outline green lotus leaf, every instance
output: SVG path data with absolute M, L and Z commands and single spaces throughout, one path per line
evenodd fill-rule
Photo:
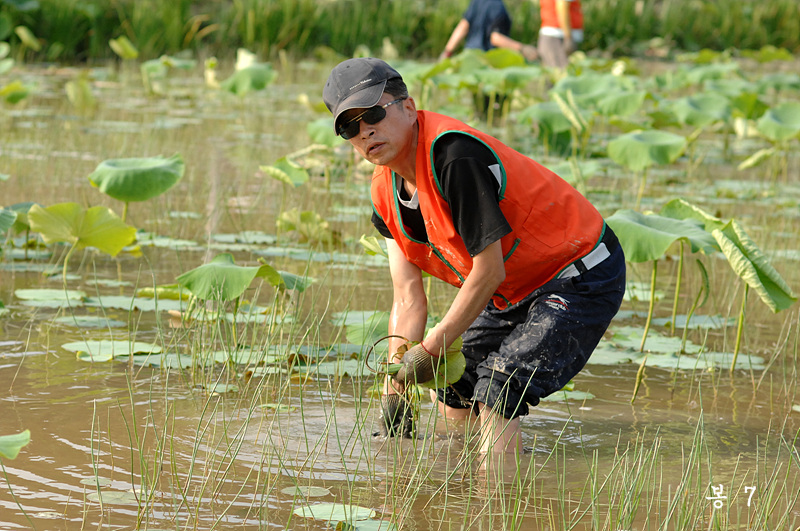
M 679 121 L 683 124 L 695 127 L 705 127 L 715 122 L 729 120 L 731 113 L 731 108 L 727 98 L 722 95 L 709 93 L 703 93 L 690 96 L 676 100 L 672 105 L 672 111 L 677 117 Z
M 0 75 L 6 74 L 8 72 L 12 69 L 15 63 L 14 59 L 10 58 L 6 58 L 4 59 L 0 59 Z M 7 43 L 0 42 L 0 46 Z
M 70 103 L 78 109 L 84 109 L 94 107 L 96 103 L 96 101 L 89 82 L 85 77 L 81 77 L 68 81 L 65 85 L 65 92 Z
M 312 141 L 316 144 L 320 144 L 330 147 L 334 147 L 341 144 L 345 141 L 335 133 L 332 116 L 327 116 L 308 122 L 306 128 L 307 132 Z
M 797 297 L 786 282 L 770 263 L 766 256 L 750 238 L 736 220 L 732 220 L 721 229 L 715 229 L 712 233 L 735 273 L 755 291 L 756 291 L 762 300 L 774 313 L 788 308 L 797 301 Z
M 466 368 L 466 360 L 460 349 L 461 342 L 459 337 L 457 349 L 450 348 L 443 363 L 440 363 L 436 375 L 429 381 L 421 383 L 422 386 L 433 390 L 446 387 L 460 380 Z
M 557 103 L 552 101 L 535 104 L 520 112 L 518 119 L 521 123 L 530 122 L 536 122 L 553 133 L 570 131 L 571 127 L 571 123 L 563 113 Z
M 681 198 L 677 198 L 669 201 L 662 207 L 660 214 L 664 216 L 676 219 L 693 219 L 702 223 L 705 230 L 709 232 L 715 229 L 721 228 L 726 224 L 723 220 L 710 214 L 698 207 Z
M 0 59 L 4 59 L 9 55 L 11 47 L 10 46 L 7 42 L 0 42 Z M 6 38 L 2 35 L 0 35 L 0 40 Z
M 646 91 L 635 91 L 631 92 L 626 91 L 622 92 L 615 92 L 607 95 L 597 101 L 597 109 L 599 113 L 605 116 L 629 116 L 637 112 L 643 105 L 646 95 Z
M 740 116 L 749 120 L 755 120 L 761 117 L 769 108 L 767 104 L 760 100 L 757 94 L 753 92 L 743 92 L 731 99 L 731 104 L 734 116 Z
M 100 206 L 92 207 L 86 210 L 76 203 L 61 203 L 44 208 L 37 204 L 31 206 L 27 216 L 32 230 L 40 233 L 44 242 L 50 244 L 60 242 L 70 243 L 77 248 L 94 247 L 112 256 L 116 256 L 121 250 L 135 240 L 136 229 L 126 224 L 112 211 L 106 207 Z
M 308 171 L 290 160 L 286 157 L 282 157 L 274 164 L 270 166 L 260 166 L 260 170 L 274 178 L 291 186 L 298 187 L 309 181 L 309 175 Z
M 715 239 L 703 229 L 702 224 L 694 220 L 684 220 L 661 216 L 656 214 L 644 214 L 631 210 L 619 210 L 606 220 L 619 239 L 624 251 L 626 260 L 633 263 L 652 261 L 663 257 L 669 247 L 678 240 L 684 240 L 690 243 L 693 252 L 701 251 L 707 254 L 719 249 Z
M 322 503 L 309 506 L 300 506 L 294 510 L 294 514 L 298 516 L 333 522 L 355 522 L 361 520 L 367 520 L 374 517 L 376 513 L 371 509 L 363 507 L 351 505 L 346 505 L 338 503 Z
M 366 253 L 372 256 L 381 256 L 388 259 L 388 254 L 386 249 L 379 239 L 374 236 L 367 236 L 363 233 L 358 242 L 364 247 Z
M 93 362 L 106 362 L 121 356 L 127 356 L 133 354 L 156 354 L 161 352 L 161 346 L 148 343 L 123 340 L 86 340 L 62 344 L 62 348 L 69 351 L 74 352 L 79 360 Z
M 109 45 L 116 55 L 123 59 L 129 60 L 138 58 L 139 53 L 137 49 L 126 36 L 122 35 L 116 39 L 109 40 Z
M 608 143 L 608 154 L 611 159 L 633 171 L 639 171 L 656 164 L 668 164 L 674 162 L 684 151 L 687 142 L 684 137 L 669 132 L 653 130 L 626 133 Z
M 168 158 L 161 157 L 112 159 L 101 162 L 92 174 L 88 177 L 93 186 L 113 198 L 126 202 L 145 201 L 162 194 L 175 185 L 184 176 L 185 166 L 181 154 L 176 154 Z
M 28 27 L 24 26 L 18 26 L 13 30 L 23 44 L 29 48 L 37 52 L 41 51 L 41 44 L 34 34 Z
M 17 218 L 18 214 L 14 211 L 10 209 L 0 208 L 0 234 L 7 232 L 14 224 Z
M 628 91 L 634 89 L 634 83 L 628 78 L 607 74 L 588 73 L 581 76 L 572 76 L 564 77 L 556 83 L 551 92 L 564 95 L 571 91 L 576 105 L 583 107 L 595 107 L 600 100 L 605 99 L 610 94 Z
M 10 83 L 0 88 L 0 98 L 2 98 L 9 103 L 15 104 L 24 99 L 30 94 L 30 87 L 18 80 Z
M 709 93 L 723 95 L 729 98 L 734 98 L 743 93 L 752 92 L 756 92 L 756 85 L 748 80 L 737 78 L 731 78 L 729 79 L 711 79 L 703 83 L 703 88 L 705 93 Z
M 795 90 L 800 89 L 800 77 L 797 73 L 781 72 L 776 72 L 767 74 L 758 79 L 757 84 L 761 92 L 766 92 L 770 90 L 778 91 L 783 90 Z
M 783 102 L 767 110 L 757 123 L 757 128 L 759 132 L 769 139 L 776 142 L 788 140 L 796 137 L 800 135 L 800 102 L 793 102 Z
M 701 84 L 709 80 L 720 79 L 729 77 L 734 74 L 738 74 L 739 70 L 738 64 L 734 62 L 728 62 L 724 63 L 718 63 L 699 66 L 694 67 L 687 72 L 687 80 L 693 84 Z
M 30 442 L 30 430 L 26 430 L 18 434 L 0 436 L 0 457 L 7 459 L 15 459 L 18 455 L 21 449 Z
M 68 300 L 77 301 L 83 301 L 86 297 L 86 293 L 81 290 L 49 289 L 39 289 L 33 288 L 31 289 L 18 289 L 14 291 L 15 296 L 23 300 L 32 301 L 64 301 Z
M 270 64 L 263 63 L 259 64 L 257 63 L 237 71 L 232 75 L 220 84 L 221 88 L 234 94 L 243 95 L 251 91 L 263 90 L 277 78 L 277 73 Z
M 200 266 L 177 277 L 177 282 L 197 297 L 204 300 L 211 300 L 230 301 L 240 297 L 256 277 L 269 279 L 271 283 L 280 282 L 280 275 L 272 266 L 266 265 L 245 267 L 236 265 L 232 255 L 228 253 L 223 253 L 216 256 L 210 263 Z

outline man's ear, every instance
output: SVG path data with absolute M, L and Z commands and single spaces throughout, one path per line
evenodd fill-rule
M 413 98 L 414 97 L 408 96 L 403 102 L 403 108 L 408 111 L 415 116 L 416 116 L 416 104 Z

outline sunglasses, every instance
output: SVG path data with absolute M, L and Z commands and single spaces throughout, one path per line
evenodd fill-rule
M 344 124 L 337 127 L 337 132 L 343 139 L 348 140 L 358 135 L 360 131 L 360 126 L 359 122 L 362 120 L 368 124 L 373 125 L 378 123 L 384 119 L 386 115 L 386 108 L 396 103 L 403 101 L 406 98 L 398 98 L 384 105 L 376 105 L 359 114 Z

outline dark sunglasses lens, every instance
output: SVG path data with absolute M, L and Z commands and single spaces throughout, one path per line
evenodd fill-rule
M 343 139 L 348 140 L 358 135 L 360 128 L 360 121 L 363 120 L 368 124 L 373 125 L 384 119 L 386 115 L 386 110 L 380 106 L 375 106 L 370 108 L 359 117 L 339 127 L 339 133 Z

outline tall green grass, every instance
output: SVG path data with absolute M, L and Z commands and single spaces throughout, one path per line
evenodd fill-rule
M 192 0 L 40 0 L 38 9 L 18 9 L 9 4 L 0 4 L 0 38 L 18 47 L 19 41 L 11 30 L 18 25 L 27 25 L 43 43 L 42 52 L 27 52 L 30 60 L 85 61 L 113 58 L 108 41 L 124 34 L 136 45 L 145 59 L 187 50 L 228 57 L 242 46 L 271 59 L 282 53 L 304 57 L 327 48 L 345 56 L 368 52 L 379 55 L 386 38 L 403 57 L 436 58 L 469 2 L 465 0 L 441 0 L 437 2 L 418 2 L 350 0 L 236 0 L 232 1 Z M 584 3 L 586 38 L 584 48 L 632 55 L 640 44 L 659 37 L 676 49 L 756 49 L 769 45 L 800 51 L 800 14 L 796 0 L 745 1 L 739 0 L 597 0 Z M 513 19 L 512 36 L 526 42 L 535 42 L 540 24 L 538 0 L 507 0 L 507 5 Z

